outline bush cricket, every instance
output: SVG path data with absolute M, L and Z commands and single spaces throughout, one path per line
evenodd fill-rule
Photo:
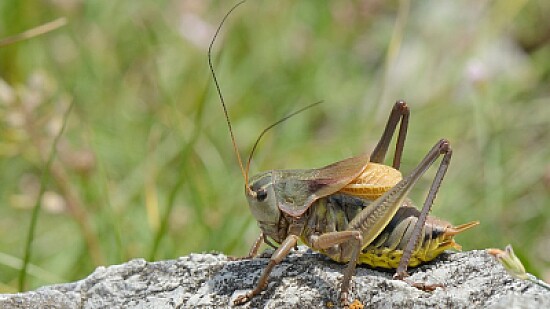
M 225 21 L 232 11 L 246 1 L 241 1 L 226 14 L 216 30 L 208 50 L 209 65 L 225 116 L 233 146 L 245 183 L 245 193 L 250 209 L 261 230 L 261 234 L 250 250 L 249 258 L 255 257 L 262 241 L 276 249 L 253 290 L 236 298 L 233 304 L 240 305 L 249 301 L 266 287 L 270 273 L 290 252 L 297 245 L 298 241 L 340 263 L 347 263 L 340 290 L 340 301 L 343 307 L 347 307 L 349 286 L 357 264 L 365 264 L 375 267 L 396 269 L 394 279 L 404 280 L 407 275 L 407 269 L 432 260 L 445 250 L 462 248 L 454 240 L 454 236 L 479 224 L 476 220 L 456 227 L 446 221 L 428 215 L 438 190 L 449 165 L 452 154 L 450 143 L 444 139 L 439 140 L 412 172 L 404 178 L 399 170 L 408 127 L 409 109 L 404 101 L 396 101 L 381 137 L 372 154 L 356 156 L 316 169 L 286 170 L 270 170 L 249 178 L 249 170 L 252 156 L 260 139 L 267 130 L 290 117 L 286 117 L 264 130 L 256 141 L 245 166 L 240 156 L 223 96 L 212 63 L 212 47 Z M 442 155 L 441 160 L 422 208 L 418 210 L 406 196 L 418 180 Z M 399 127 L 392 166 L 383 165 L 391 141 L 399 123 Z M 430 289 L 430 287 L 422 284 L 410 283 L 416 287 Z

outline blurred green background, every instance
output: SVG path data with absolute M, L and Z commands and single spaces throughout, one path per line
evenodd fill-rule
M 33 207 L 39 195 L 42 174 L 48 172 L 25 289 L 83 278 L 97 266 L 121 263 L 133 258 L 171 259 L 194 252 L 216 251 L 243 256 L 259 233 L 243 196 L 243 183 L 207 63 L 207 47 L 218 24 L 235 1 L 179 0 L 144 1 L 6 0 L 0 2 L 0 39 L 64 16 L 68 25 L 45 35 L 0 48 L 0 292 L 16 292 Z M 252 163 L 252 173 L 269 169 L 318 167 L 374 148 L 395 99 L 406 99 L 412 111 L 402 170 L 410 171 L 439 138 L 450 139 L 455 153 L 432 213 L 457 224 L 479 219 L 483 224 L 457 238 L 465 250 L 501 247 L 510 242 L 531 271 L 548 279 L 550 273 L 550 3 L 545 0 L 381 1 L 251 0 L 231 15 L 214 49 L 214 61 L 242 155 L 246 157 L 258 133 L 285 114 L 321 99 L 325 103 L 297 116 L 272 130 L 261 143 Z M 46 162 L 69 105 L 74 104 L 56 149 L 56 158 L 48 169 Z M 420 205 L 433 176 L 433 171 L 417 185 L 412 196 Z

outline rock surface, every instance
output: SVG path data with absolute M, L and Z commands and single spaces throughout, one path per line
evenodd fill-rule
M 120 265 L 98 268 L 88 277 L 78 282 L 49 286 L 25 293 L 0 295 L 0 308 L 225 308 L 232 307 L 229 302 L 245 290 L 251 289 L 268 261 L 269 253 L 252 260 L 230 261 L 223 254 L 192 254 L 175 260 L 149 262 L 139 259 Z M 511 278 L 485 251 L 471 251 L 469 252 L 444 254 L 434 262 L 412 270 L 410 280 L 417 282 L 443 283 L 446 288 L 438 288 L 432 292 L 423 292 L 400 281 L 392 280 L 392 273 L 373 270 L 359 266 L 352 283 L 351 300 L 359 299 L 366 308 L 550 308 L 550 292 L 530 283 Z M 273 270 L 267 290 L 240 308 L 338 308 L 339 286 L 345 266 L 332 262 L 323 256 L 309 251 L 301 246 Z

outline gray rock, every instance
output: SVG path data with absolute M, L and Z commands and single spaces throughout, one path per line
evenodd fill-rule
M 192 254 L 178 259 L 151 263 L 141 259 L 133 260 L 125 264 L 98 268 L 88 278 L 72 283 L 55 285 L 24 293 L 0 295 L 0 308 L 227 308 L 235 297 L 246 290 L 251 289 L 268 261 L 269 253 L 251 260 L 230 261 L 223 254 Z M 410 280 L 415 282 L 442 283 L 446 288 L 438 288 L 432 292 L 423 292 L 401 281 L 392 280 L 392 273 L 374 270 L 359 266 L 352 283 L 351 299 L 359 299 L 368 308 L 550 308 L 550 292 L 530 283 L 511 278 L 494 259 L 483 251 L 469 252 L 444 254 L 434 262 L 412 270 Z M 302 246 L 274 269 L 267 290 L 241 308 L 325 308 L 338 307 L 339 285 L 345 265 L 335 263 L 321 255 L 309 251 Z

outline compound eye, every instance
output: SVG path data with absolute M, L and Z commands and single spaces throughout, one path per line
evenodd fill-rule
M 261 202 L 263 201 L 267 198 L 267 194 L 266 190 L 262 189 L 258 189 L 260 190 L 256 191 L 256 199 Z

